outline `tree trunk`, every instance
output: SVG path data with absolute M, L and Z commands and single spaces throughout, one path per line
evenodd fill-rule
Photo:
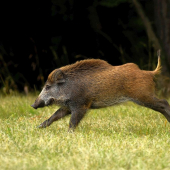
M 155 22 L 157 34 L 159 39 L 161 43 L 162 49 L 164 53 L 165 59 L 164 68 L 166 68 L 166 70 L 163 70 L 170 74 L 170 9 L 170 0 L 152 0 L 154 1 L 155 17 Z
M 147 16 L 146 16 L 144 11 L 141 5 L 138 1 L 139 0 L 133 0 L 133 3 L 139 16 L 140 16 L 142 20 L 147 33 L 149 39 L 153 44 L 153 46 L 156 51 L 160 49 L 161 47 L 161 46 L 158 39 L 155 34 L 152 27 L 150 22 Z

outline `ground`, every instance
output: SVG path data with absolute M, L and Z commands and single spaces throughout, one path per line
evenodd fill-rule
M 56 106 L 48 107 L 35 110 L 29 106 L 34 102 L 36 95 L 22 96 L 24 95 L 11 95 L 4 97 L 0 97 L 1 104 L 0 109 L 0 169 L 4 170 L 8 169 L 13 170 L 35 170 L 39 169 L 44 170 L 81 170 L 125 170 L 129 169 L 136 170 L 170 170 L 170 161 L 169 157 L 170 153 L 170 125 L 161 114 L 152 110 L 130 103 L 102 109 L 92 110 L 88 113 L 77 128 L 74 133 L 68 133 L 69 116 L 54 123 L 49 127 L 45 129 L 37 129 L 36 127 L 51 115 L 57 108 Z

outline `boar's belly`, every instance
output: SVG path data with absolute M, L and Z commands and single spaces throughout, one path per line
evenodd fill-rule
M 130 98 L 126 97 L 122 97 L 118 98 L 109 99 L 101 100 L 94 100 L 92 103 L 91 108 L 95 108 L 93 109 L 97 108 L 101 108 L 115 105 L 121 103 L 126 102 L 132 100 Z

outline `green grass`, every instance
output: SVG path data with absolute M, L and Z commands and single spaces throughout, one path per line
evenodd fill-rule
M 69 116 L 54 123 L 49 127 L 45 129 L 37 129 L 36 127 L 51 115 L 57 108 L 56 106 L 48 107 L 35 110 L 29 106 L 34 102 L 36 96 L 23 96 L 19 95 L 15 96 L 0 97 L 0 169 L 3 170 L 9 169 L 10 170 L 68 170 L 126 170 L 130 169 L 135 170 L 170 170 L 170 125 L 161 114 L 140 106 L 131 103 L 98 110 L 91 110 L 82 121 L 74 133 L 68 133 Z

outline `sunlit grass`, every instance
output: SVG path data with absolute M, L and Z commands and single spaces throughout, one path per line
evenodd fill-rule
M 69 116 L 52 124 L 51 126 L 45 129 L 37 129 L 36 127 L 56 111 L 57 107 L 53 106 L 35 110 L 29 106 L 34 102 L 36 96 L 14 96 L 0 97 L 0 169 L 21 170 L 25 169 L 30 170 L 39 169 L 44 170 L 48 169 L 61 170 L 75 170 L 96 170 L 100 169 L 107 170 L 121 170 L 125 169 L 140 170 L 155 170 L 170 169 L 170 125 L 162 115 L 149 109 L 130 103 L 103 109 L 89 111 L 74 133 L 68 133 Z

